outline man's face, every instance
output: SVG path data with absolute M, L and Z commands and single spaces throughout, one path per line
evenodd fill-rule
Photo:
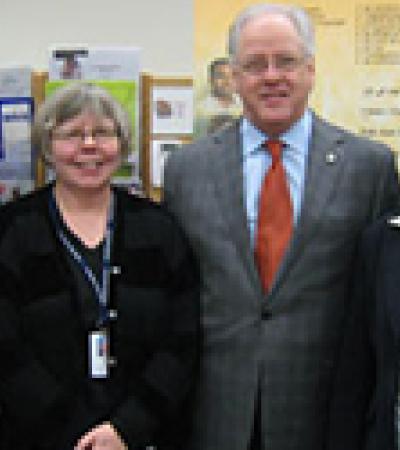
M 242 98 L 243 102 L 244 115 L 258 128 L 271 136 L 275 136 L 289 129 L 302 115 L 306 107 L 309 93 L 312 88 L 314 80 L 314 59 L 305 56 L 301 40 L 291 21 L 282 15 L 274 14 L 265 14 L 246 23 L 242 29 L 237 50 L 236 60 L 233 66 L 233 75 L 237 91 Z
M 225 98 L 230 99 L 232 96 L 234 91 L 233 84 L 231 69 L 228 63 L 224 64 L 220 64 L 215 67 L 211 82 L 211 88 L 213 96 L 219 98 Z

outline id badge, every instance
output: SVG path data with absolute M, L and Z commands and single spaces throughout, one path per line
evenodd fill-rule
M 106 330 L 96 330 L 89 333 L 88 339 L 89 349 L 89 374 L 91 378 L 108 378 L 108 335 Z

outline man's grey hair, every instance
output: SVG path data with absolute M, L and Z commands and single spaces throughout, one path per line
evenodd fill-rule
M 121 152 L 122 157 L 127 157 L 132 145 L 132 136 L 131 125 L 127 114 L 120 104 L 104 89 L 92 83 L 77 81 L 69 84 L 58 89 L 40 105 L 39 109 L 35 117 L 32 133 L 32 141 L 34 146 L 42 155 L 47 162 L 49 162 L 51 153 L 52 141 L 52 135 L 54 128 L 73 118 L 82 113 L 87 111 L 100 118 L 108 118 L 113 121 L 120 140 Z
M 302 8 L 293 5 L 273 4 L 257 4 L 244 9 L 236 18 L 230 27 L 228 41 L 228 50 L 231 62 L 236 62 L 238 45 L 241 32 L 245 24 L 251 20 L 266 14 L 276 14 L 281 15 L 289 19 L 297 31 L 303 45 L 304 52 L 307 57 L 313 57 L 315 53 L 315 41 L 313 25 L 309 16 Z

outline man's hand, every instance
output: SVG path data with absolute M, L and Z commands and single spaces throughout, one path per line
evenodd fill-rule
M 126 446 L 118 433 L 111 423 L 107 422 L 97 426 L 91 430 L 81 437 L 75 446 L 73 450 L 128 450 L 127 446 Z

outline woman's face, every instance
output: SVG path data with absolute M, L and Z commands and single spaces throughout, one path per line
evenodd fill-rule
M 110 183 L 112 175 L 119 166 L 121 161 L 120 139 L 113 121 L 109 118 L 96 116 L 89 112 L 83 112 L 59 125 L 53 130 L 51 138 L 51 155 L 50 160 L 55 170 L 57 182 L 67 185 L 71 188 L 92 189 L 101 188 Z

